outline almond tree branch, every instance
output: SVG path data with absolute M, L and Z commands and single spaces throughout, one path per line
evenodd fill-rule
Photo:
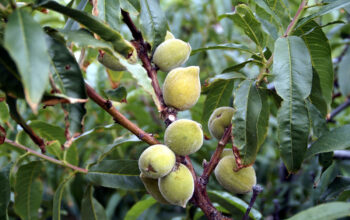
M 108 100 L 106 100 L 98 94 L 97 93 L 92 87 L 87 84 L 85 84 L 87 92 L 88 97 L 101 107 L 111 115 L 116 123 L 118 123 L 130 131 L 143 141 L 151 145 L 157 144 L 160 142 L 159 141 L 149 134 L 144 131 L 132 122 L 129 120 L 123 115 L 115 108 L 113 107 L 111 102 Z
M 31 149 L 13 141 L 8 139 L 5 139 L 5 143 L 7 143 L 15 147 L 23 150 L 33 155 L 41 158 L 55 164 L 69 168 L 74 170 L 78 172 L 86 174 L 88 171 L 88 170 L 75 166 L 67 162 L 59 160 L 37 152 Z

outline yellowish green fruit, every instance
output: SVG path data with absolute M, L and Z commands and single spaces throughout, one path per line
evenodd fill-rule
M 103 65 L 109 69 L 116 71 L 123 71 L 127 69 L 121 64 L 117 58 L 112 55 L 108 53 L 100 53 L 98 57 L 98 61 Z
M 184 209 L 187 203 L 192 196 L 194 191 L 194 182 L 192 174 L 186 166 L 182 164 L 176 164 L 176 169 L 174 170 L 166 176 L 158 180 L 159 189 L 162 195 L 170 204 L 182 206 Z
M 232 193 L 236 193 L 241 194 L 246 193 L 251 191 L 253 186 L 256 184 L 256 176 L 254 168 L 252 166 L 240 169 L 239 171 L 235 172 L 236 164 L 234 156 L 224 156 L 219 162 L 214 172 L 217 180 L 225 189 Z
M 164 198 L 160 192 L 158 185 L 158 179 L 154 179 L 146 177 L 142 172 L 140 175 L 140 179 L 141 179 L 148 193 L 155 199 L 159 202 L 163 204 L 169 204 L 165 198 Z
M 233 153 L 232 148 L 225 148 L 221 154 L 220 155 L 220 159 L 224 158 L 222 157 L 230 156 L 234 156 Z
M 186 119 L 181 119 L 174 122 L 168 126 L 165 132 L 164 137 L 164 142 L 175 154 L 185 156 L 193 153 L 199 150 L 203 143 L 203 132 L 200 124 L 194 121 Z
M 164 41 L 172 39 L 175 39 L 174 35 L 169 31 L 166 32 L 165 40 Z
M 166 40 L 159 45 L 156 49 L 153 56 L 153 61 L 162 71 L 167 72 L 175 68 L 180 66 L 187 61 L 188 58 L 191 52 L 191 48 L 189 44 L 181 40 L 177 39 L 168 39 L 170 40 Z
M 160 144 L 156 144 L 158 145 L 153 145 L 149 147 L 145 150 L 142 153 L 139 159 L 138 163 L 140 171 L 147 177 L 156 179 L 164 176 L 168 174 L 173 168 L 175 164 L 175 155 L 167 146 Z
M 230 107 L 220 107 L 216 109 L 215 109 L 213 113 L 211 115 L 208 122 L 208 127 L 211 134 L 213 136 L 219 140 L 221 139 L 223 135 L 225 130 L 231 123 L 234 112 L 234 109 Z
M 200 81 L 199 76 L 199 66 L 189 66 L 191 67 L 181 68 L 181 67 L 174 69 L 168 73 L 164 82 L 163 87 L 163 97 L 166 104 L 179 110 L 185 110 L 189 109 L 196 104 L 200 95 L 201 89 Z

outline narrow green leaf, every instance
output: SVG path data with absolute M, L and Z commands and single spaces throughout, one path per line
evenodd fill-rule
M 222 44 L 200 48 L 193 50 L 192 49 L 191 56 L 196 54 L 200 52 L 203 52 L 209 50 L 236 50 L 244 52 L 249 52 L 247 53 L 256 54 L 247 47 L 243 45 L 231 43 L 226 43 L 228 44 Z
M 108 90 L 105 91 L 105 92 L 108 98 L 108 99 L 119 102 L 124 102 L 126 101 L 127 91 L 125 87 L 117 87 L 119 88 Z
M 227 17 L 232 19 L 236 25 L 240 27 L 249 38 L 258 46 L 260 52 L 264 48 L 265 44 L 265 35 L 263 31 L 262 30 L 261 24 L 255 17 L 253 13 L 248 6 L 244 4 L 239 5 L 235 7 L 235 12 L 233 13 L 228 13 L 220 16 L 219 18 Z
M 35 121 L 31 121 L 29 125 L 38 135 L 44 138 L 48 141 L 58 140 L 61 144 L 64 144 L 66 140 L 65 136 L 64 135 L 64 129 L 58 126 L 42 121 L 34 120 Z
M 256 13 L 263 26 L 269 31 L 269 34 L 274 38 L 272 39 L 277 39 L 279 34 L 282 30 L 282 24 L 281 20 L 276 14 L 269 6 L 264 0 L 257 0 L 255 1 L 256 7 Z
M 350 177 L 338 176 L 337 176 L 332 183 L 328 186 L 326 191 L 322 194 L 322 198 L 325 199 L 329 200 L 336 199 L 339 195 L 345 191 L 350 190 Z
M 78 150 L 76 144 L 72 144 L 69 148 L 64 151 L 64 160 L 69 163 L 73 165 L 78 166 L 79 162 L 79 155 Z
M 138 218 L 142 213 L 153 205 L 157 203 L 157 202 L 153 197 L 149 196 L 146 197 L 146 198 L 139 201 L 132 206 L 126 214 L 124 220 L 137 220 Z
M 317 17 L 325 15 L 334 10 L 335 10 L 349 6 L 350 6 L 350 1 L 346 0 L 337 0 L 333 1 L 329 4 L 324 6 L 316 13 L 314 13 L 302 19 L 298 22 L 297 27 L 298 28 L 304 25 L 311 20 Z
M 217 80 L 211 84 L 209 90 L 207 91 L 207 95 L 206 99 L 204 103 L 203 112 L 201 120 L 205 134 L 210 136 L 209 133 L 208 127 L 207 127 L 210 116 L 215 109 L 222 106 L 230 106 L 230 102 L 232 94 L 232 92 L 234 84 L 234 79 L 230 79 L 226 80 Z
M 4 41 L 4 45 L 15 62 L 21 75 L 26 99 L 28 103 L 35 112 L 48 83 L 49 77 L 49 60 L 47 54 L 47 47 L 45 43 L 44 33 L 39 24 L 35 22 L 31 15 L 23 9 L 17 9 L 9 16 L 5 31 Z
M 321 85 L 320 82 L 319 75 L 313 67 L 313 71 L 312 86 L 311 93 L 309 97 L 311 102 L 318 110 L 324 118 L 326 117 L 328 110 L 328 106 L 326 101 L 322 93 Z
M 327 132 L 328 132 L 328 130 L 325 118 L 322 115 L 319 111 L 311 102 L 307 102 L 307 105 L 310 116 L 312 127 L 314 135 L 318 138 L 320 137 Z
M 158 0 L 142 0 L 140 1 L 141 9 L 140 19 L 141 23 L 141 28 L 143 32 L 144 36 L 147 41 L 151 43 L 153 51 L 160 43 L 162 43 L 163 42 L 165 37 L 168 26 L 167 21 L 165 15 L 160 6 Z
M 231 72 L 238 71 L 245 67 L 247 64 L 252 63 L 260 64 L 260 62 L 252 59 L 250 59 L 248 60 L 243 62 L 229 67 L 223 70 L 222 73 L 226 73 Z
M 336 128 L 331 131 L 325 133 L 311 145 L 308 149 L 306 153 L 305 158 L 307 158 L 314 155 L 319 153 L 330 152 L 336 150 L 342 150 L 346 149 L 350 147 L 350 138 L 349 140 L 348 136 L 350 133 L 350 125 L 344 125 L 344 126 Z
M 70 176 L 64 179 L 60 184 L 56 190 L 55 195 L 54 193 L 53 204 L 53 215 L 52 213 L 53 220 L 60 220 L 61 218 L 61 204 L 62 198 L 64 191 L 65 188 L 67 183 L 74 177 L 74 175 L 70 175 Z
M 273 72 L 274 77 L 275 75 L 274 84 L 277 92 L 280 97 L 285 100 L 299 99 L 299 100 L 307 98 L 310 94 L 312 85 L 312 70 L 311 59 L 307 48 L 303 40 L 299 37 L 293 36 L 285 38 L 280 38 L 276 41 L 274 53 Z
M 320 83 L 321 90 L 321 94 L 329 107 L 332 101 L 333 81 L 334 79 L 333 66 L 331 54 L 331 50 L 328 39 L 324 33 L 319 25 L 315 21 L 311 21 L 298 28 L 293 34 L 301 37 L 304 41 L 308 49 L 311 59 L 312 65 L 315 69 L 318 75 Z
M 0 170 L 0 219 L 8 220 L 8 216 L 7 213 L 8 207 L 10 200 L 11 187 L 10 184 L 10 171 L 13 164 L 14 163 L 9 163 L 8 165 L 1 169 Z
M 261 102 L 261 109 L 257 126 L 258 142 L 258 146 L 261 146 L 264 142 L 266 138 L 268 130 L 269 120 L 270 109 L 268 101 L 267 91 L 266 91 L 262 89 L 258 89 L 259 94 Z
M 43 187 L 41 181 L 36 178 L 41 174 L 42 164 L 40 161 L 34 161 L 20 167 L 19 168 L 16 175 L 15 186 L 14 185 L 15 199 L 14 208 L 16 213 L 24 220 L 29 220 L 38 219 L 38 210 L 40 207 L 42 199 Z
M 316 220 L 325 219 L 329 220 L 334 219 L 338 219 L 350 215 L 350 203 L 346 202 L 329 202 L 331 203 L 327 203 L 315 206 L 308 209 L 299 213 L 288 219 L 289 220 Z
M 81 207 L 82 207 L 81 214 L 82 219 L 87 220 L 106 220 L 107 218 L 105 211 L 103 207 L 93 196 L 93 188 L 90 184 L 90 186 L 88 186 L 84 194 L 84 196 L 82 200 Z
M 120 15 L 121 12 L 120 7 L 120 1 L 108 0 L 99 0 L 98 2 L 97 0 L 98 18 L 100 18 L 102 20 L 112 28 L 116 30 L 118 29 L 118 22 Z
M 77 21 L 82 24 L 86 27 L 91 31 L 97 34 L 104 40 L 113 44 L 113 49 L 127 58 L 132 54 L 133 50 L 132 46 L 124 40 L 120 33 L 114 30 L 102 22 L 92 15 L 82 11 L 66 7 L 54 1 L 50 0 L 38 0 L 38 7 L 44 7 L 53 10 L 69 17 Z
M 235 145 L 239 148 L 242 155 L 242 165 L 249 165 L 253 164 L 256 158 L 260 145 L 263 141 L 266 132 L 265 132 L 267 124 L 266 119 L 266 111 L 261 114 L 263 109 L 261 97 L 258 89 L 255 84 L 252 80 L 244 80 L 239 86 L 235 92 L 234 104 L 235 112 L 232 120 L 233 128 L 232 132 L 234 136 L 234 141 Z M 259 127 L 261 134 L 259 137 Z M 260 125 L 259 120 L 262 120 Z
M 140 173 L 137 160 L 104 160 L 90 168 L 88 173 L 86 176 L 87 180 L 96 185 L 101 186 L 120 189 L 133 190 L 143 190 L 144 187 L 139 177 L 139 173 Z
M 120 4 L 120 7 L 124 10 L 130 14 L 135 15 L 135 16 L 139 14 L 137 10 L 134 6 L 135 5 L 131 4 L 128 0 L 119 0 Z
M 68 50 L 65 45 L 61 43 L 57 40 L 47 35 L 46 36 L 46 41 L 49 46 L 49 54 L 51 61 L 51 68 L 53 73 L 55 73 L 55 77 L 62 92 L 69 97 L 81 99 L 85 99 L 87 98 L 84 80 L 79 66 L 75 59 Z M 83 103 L 76 103 L 74 104 L 65 104 L 64 106 L 67 110 L 69 114 L 68 116 L 69 126 L 69 136 L 73 137 L 82 132 L 83 126 L 83 118 L 86 113 L 85 104 Z
M 242 219 L 248 207 L 248 204 L 246 203 L 242 200 L 237 197 L 235 197 L 230 194 L 226 192 L 218 191 L 208 191 L 208 195 L 211 201 L 219 204 L 224 208 L 230 211 L 230 212 L 235 218 L 233 219 Z M 260 212 L 253 208 L 252 208 L 250 213 L 249 214 L 250 219 L 259 220 L 257 219 L 262 219 L 262 216 Z
M 304 156 L 307 149 L 309 130 L 310 125 L 309 121 L 308 112 L 305 102 L 297 99 L 291 101 L 286 100 L 282 102 L 282 105 L 278 112 L 278 138 L 280 147 L 280 151 L 281 157 L 289 172 L 296 172 L 300 167 L 303 161 Z
M 59 160 L 63 160 L 64 151 L 62 149 L 62 144 L 58 141 L 57 140 L 50 143 L 50 144 L 46 146 L 46 149 L 48 153 L 53 155 L 59 159 Z
M 343 96 L 350 96 L 350 49 L 348 49 L 342 60 L 339 64 L 338 75 L 338 81 L 340 90 Z
M 0 102 L 0 121 L 5 122 L 7 122 L 9 119 L 10 118 L 8 106 L 7 106 L 6 102 Z

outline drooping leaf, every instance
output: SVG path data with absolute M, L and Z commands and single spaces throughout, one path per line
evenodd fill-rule
M 21 219 L 27 220 L 31 220 L 38 219 L 38 212 L 41 204 L 42 198 L 43 187 L 41 181 L 36 178 L 41 174 L 42 164 L 40 161 L 34 161 L 20 167 L 19 168 L 16 175 L 15 186 L 14 185 L 15 199 L 14 208 L 16 213 L 21 217 Z
M 334 10 L 335 10 L 349 6 L 350 6 L 350 2 L 347 0 L 337 0 L 333 1 L 329 4 L 324 6 L 316 13 L 314 13 L 302 19 L 298 22 L 297 27 L 298 28 L 304 25 L 311 20 L 317 17 L 322 16 Z
M 21 76 L 24 88 L 26 99 L 28 103 L 35 112 L 48 83 L 49 77 L 49 62 L 46 43 L 45 45 L 44 33 L 39 24 L 35 22 L 31 15 L 23 9 L 17 9 L 9 16 L 5 31 L 4 41 L 4 45 L 15 62 L 17 66 Z
M 11 187 L 10 184 L 10 171 L 13 164 L 14 163 L 9 163 L 9 164 L 1 169 L 0 170 L 0 219 L 2 219 L 7 220 L 8 218 L 7 209 L 8 211 L 8 206 L 10 202 Z
M 234 79 L 229 79 L 227 80 L 217 80 L 211 84 L 209 90 L 207 91 L 207 95 L 206 99 L 204 103 L 203 112 L 201 121 L 203 126 L 203 129 L 207 136 L 208 135 L 209 135 L 208 125 L 208 121 L 210 117 L 210 116 L 215 109 L 222 106 L 230 106 L 230 101 L 234 84 Z
M 64 191 L 65 188 L 67 183 L 74 177 L 74 175 L 70 175 L 70 176 L 64 179 L 60 184 L 56 190 L 54 195 L 53 202 L 53 212 L 52 216 L 53 220 L 60 220 L 61 218 L 61 204 Z
M 211 201 L 219 204 L 224 208 L 230 211 L 231 214 L 233 215 L 234 219 L 242 219 L 248 207 L 248 204 L 246 203 L 242 200 L 237 197 L 235 197 L 226 192 L 214 191 L 208 191 L 208 195 Z M 250 213 L 249 214 L 250 219 L 259 220 L 257 219 L 262 219 L 262 216 L 260 212 L 253 208 L 252 208 Z
M 311 21 L 298 28 L 293 34 L 301 37 L 304 41 L 308 49 L 311 59 L 312 65 L 318 75 L 321 91 L 319 95 L 323 97 L 329 107 L 332 101 L 333 81 L 334 76 L 330 45 L 328 40 L 326 36 L 319 25 L 315 21 Z
M 81 207 L 82 207 L 81 214 L 82 219 L 87 220 L 106 220 L 107 218 L 105 211 L 103 207 L 93 196 L 93 187 L 90 185 L 89 185 L 86 190 L 84 194 L 84 196 L 82 200 Z
M 154 197 L 148 196 L 147 197 L 139 201 L 132 206 L 126 214 L 124 220 L 137 220 L 140 215 L 146 210 L 156 203 L 158 202 L 153 198 Z
M 257 154 L 260 146 L 263 141 L 265 134 L 267 130 L 266 112 L 263 112 L 263 108 L 267 108 L 266 102 L 264 102 L 265 106 L 262 105 L 262 98 L 258 88 L 252 80 L 244 80 L 239 86 L 235 92 L 234 104 L 235 112 L 232 120 L 233 128 L 232 132 L 234 136 L 234 141 L 235 145 L 239 148 L 242 155 L 242 165 L 250 165 L 254 163 Z M 261 123 L 258 122 L 261 120 Z
M 98 2 L 97 0 L 98 18 L 100 18 L 102 20 L 112 28 L 116 30 L 118 29 L 118 20 L 120 16 L 120 1 L 108 0 L 99 0 Z
M 307 48 L 303 40 L 299 37 L 294 36 L 290 36 L 286 38 L 280 38 L 276 41 L 275 45 L 274 56 L 273 68 L 274 82 L 275 87 L 278 94 L 282 99 L 287 100 L 297 99 L 302 100 L 308 97 L 311 91 L 312 81 L 312 70 L 311 59 Z
M 338 196 L 343 192 L 349 190 L 350 190 L 350 179 L 349 177 L 339 176 L 337 177 L 335 177 L 334 181 L 328 186 L 326 191 L 322 194 L 322 198 L 325 199 L 330 200 L 334 199 Z
M 326 101 L 323 95 L 322 94 L 322 90 L 321 88 L 319 76 L 315 69 L 313 67 L 313 72 L 312 87 L 310 97 L 309 95 L 310 100 L 312 103 L 318 110 L 324 118 L 326 117 L 328 110 L 328 106 Z
M 121 102 L 126 101 L 127 91 L 125 87 L 119 87 L 115 89 L 106 90 L 105 92 L 109 99 L 114 101 Z
M 88 173 L 86 176 L 87 180 L 95 185 L 107 187 L 120 189 L 135 190 L 143 190 L 144 187 L 139 177 L 140 172 L 138 166 L 138 162 L 135 160 L 104 160 L 90 168 Z
M 60 127 L 53 124 L 47 123 L 43 121 L 33 120 L 35 121 L 31 121 L 29 125 L 38 135 L 44 138 L 48 141 L 58 140 L 61 144 L 64 144 L 66 139 L 64 135 L 64 129 Z
M 343 96 L 349 96 L 350 94 L 350 50 L 349 48 L 343 58 L 339 64 L 338 75 L 338 81 L 340 90 Z
M 243 68 L 248 64 L 251 63 L 255 63 L 260 64 L 260 62 L 256 60 L 252 59 L 250 59 L 248 60 L 243 62 L 229 67 L 223 70 L 222 73 L 226 73 L 231 72 L 238 71 Z
M 203 52 L 209 50 L 236 50 L 244 52 L 249 52 L 247 53 L 256 54 L 247 47 L 246 46 L 232 43 L 228 43 L 226 44 L 222 44 L 200 48 L 193 50 L 192 49 L 191 56 L 196 54 L 200 52 Z
M 159 4 L 159 1 L 155 0 L 142 0 L 140 1 L 141 9 L 140 18 L 141 24 L 141 28 L 145 37 L 146 40 L 151 43 L 152 47 L 153 52 L 157 46 L 164 41 L 164 40 L 168 26 L 166 18 L 164 13 L 161 8 Z
M 227 13 L 218 17 L 221 18 L 226 17 L 230 18 L 234 21 L 235 25 L 239 26 L 250 39 L 256 44 L 261 52 L 265 45 L 265 35 L 263 31 L 262 32 L 261 24 L 255 17 L 253 13 L 248 6 L 244 4 L 239 5 L 235 7 L 235 12 L 233 13 Z
M 127 58 L 132 54 L 133 50 L 132 46 L 126 42 L 120 33 L 114 30 L 90 14 L 86 13 L 82 11 L 66 7 L 54 1 L 48 0 L 38 0 L 37 7 L 44 7 L 53 10 L 69 17 L 77 21 L 82 24 L 86 27 L 91 31 L 97 34 L 104 40 L 111 43 L 114 50 L 121 54 Z
M 308 209 L 297 214 L 290 218 L 287 219 L 289 220 L 305 220 L 305 219 L 309 220 L 330 219 L 338 219 L 350 215 L 350 203 L 344 202 L 329 202 L 331 203 L 327 203 L 315 206 Z
M 52 62 L 51 68 L 58 82 L 60 88 L 63 93 L 70 97 L 82 99 L 86 99 L 87 98 L 84 80 L 81 72 L 80 68 L 75 59 L 64 45 L 57 40 L 47 35 L 46 37 L 46 41 L 49 46 L 49 55 Z M 83 126 L 83 118 L 86 113 L 85 104 L 83 103 L 77 103 L 73 104 L 65 104 L 65 107 L 69 113 L 68 117 L 69 125 L 69 137 L 73 137 L 82 132 Z
M 348 137 L 350 130 L 350 125 L 344 125 L 344 126 L 336 128 L 330 131 L 325 133 L 311 145 L 308 149 L 306 153 L 305 158 L 307 158 L 314 155 L 319 153 L 330 152 L 336 150 L 342 150 L 346 149 L 350 147 L 350 140 Z
M 309 130 L 310 124 L 308 115 L 308 111 L 306 107 L 306 103 L 297 99 L 293 100 L 287 100 L 283 101 L 281 106 L 278 112 L 278 134 L 279 146 L 281 157 L 285 165 L 289 172 L 296 172 L 300 167 L 303 161 L 304 156 L 307 149 Z

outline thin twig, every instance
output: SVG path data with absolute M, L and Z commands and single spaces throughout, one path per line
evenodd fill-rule
M 251 209 L 253 206 L 258 195 L 263 191 L 263 187 L 260 186 L 260 185 L 257 185 L 253 186 L 253 194 L 248 207 L 244 216 L 242 219 L 243 220 L 248 220 L 249 218 L 249 214 L 251 210 Z
M 300 4 L 298 9 L 293 19 L 291 20 L 293 21 L 289 24 L 285 33 L 284 36 L 285 37 L 289 36 L 293 31 L 293 30 L 299 19 L 302 13 L 305 8 L 305 5 L 306 7 L 308 1 L 307 0 L 303 0 Z
M 330 114 L 327 118 L 327 122 L 333 122 L 333 118 L 341 112 L 350 106 L 350 98 L 348 98 L 345 102 L 340 105 L 330 113 Z
M 59 160 L 37 152 L 31 149 L 13 141 L 8 139 L 5 139 L 5 143 L 7 143 L 15 147 L 23 150 L 33 155 L 48 161 L 55 164 L 69 168 L 81 173 L 85 173 L 84 174 L 88 173 L 88 170 L 75 166 L 67 162 Z
M 145 142 L 151 145 L 157 144 L 160 142 L 159 141 L 149 134 L 144 131 L 132 122 L 129 120 L 116 109 L 109 100 L 106 100 L 99 95 L 92 87 L 87 84 L 85 84 L 87 92 L 88 97 L 101 107 L 111 115 L 116 123 L 118 123 L 133 133 L 140 139 Z

